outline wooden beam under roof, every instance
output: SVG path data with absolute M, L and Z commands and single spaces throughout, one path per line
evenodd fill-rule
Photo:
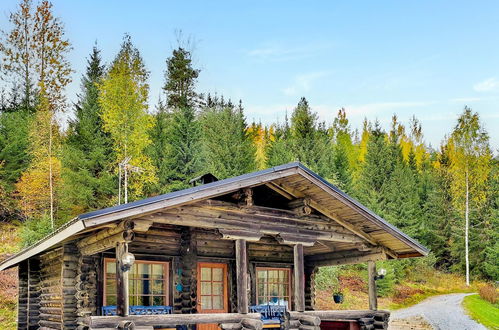
M 355 227 L 347 222 L 343 219 L 337 214 L 328 210 L 312 199 L 310 198 L 309 202 L 311 207 L 336 222 L 340 225 L 371 244 L 376 245 L 378 244 L 370 235 L 364 232 L 360 229 Z M 272 182 L 271 185 L 289 195 L 291 195 L 295 198 L 301 198 L 305 197 L 303 192 L 297 190 L 286 186 L 281 183 L 276 183 Z
M 305 261 L 308 266 L 318 267 L 325 266 L 331 266 L 347 264 L 354 264 L 363 263 L 369 261 L 369 260 L 374 261 L 386 260 L 387 256 L 384 249 L 379 247 L 367 252 L 361 252 L 357 250 L 347 250 L 335 252 L 326 253 L 315 255 L 311 255 L 306 257 Z
M 350 233 L 341 232 L 336 231 L 334 226 L 329 226 L 326 224 L 300 223 L 289 218 L 285 219 L 281 219 L 274 214 L 272 217 L 257 216 L 253 214 L 233 214 L 220 210 L 215 210 L 193 205 L 167 210 L 135 219 L 139 220 L 144 219 L 152 222 L 194 227 L 212 229 L 238 230 L 263 234 L 268 235 L 291 234 L 308 239 L 352 243 L 361 243 L 363 240 Z

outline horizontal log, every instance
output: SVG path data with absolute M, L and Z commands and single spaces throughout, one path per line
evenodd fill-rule
M 217 229 L 221 228 L 235 230 L 257 231 L 263 234 L 272 235 L 277 235 L 281 233 L 285 233 L 294 234 L 298 236 L 328 241 L 355 243 L 363 242 L 355 235 L 338 232 L 321 228 L 315 228 L 311 226 L 304 228 L 298 224 L 292 224 L 284 225 L 276 220 L 271 221 L 254 217 L 229 215 L 218 212 L 210 212 L 206 209 L 185 207 L 170 210 L 152 215 L 146 216 L 157 222 L 194 227 L 212 229 Z
M 385 252 L 379 252 L 377 253 L 368 253 L 359 256 L 345 257 L 340 258 L 321 261 L 314 261 L 308 262 L 307 260 L 307 265 L 310 266 L 320 267 L 323 266 L 333 266 L 337 265 L 356 264 L 363 263 L 369 261 L 379 261 L 387 259 Z
M 222 234 L 222 238 L 231 240 L 244 239 L 249 242 L 256 242 L 260 240 L 263 235 L 262 233 L 255 231 L 241 230 L 221 229 L 218 231 Z
M 93 255 L 107 250 L 116 247 L 117 243 L 124 242 L 129 242 L 133 241 L 135 235 L 133 231 L 128 230 L 126 231 L 119 232 L 111 236 L 104 239 L 82 247 L 80 249 L 80 253 L 85 256 Z
M 319 326 L 321 323 L 321 319 L 317 316 L 308 315 L 304 314 L 299 316 L 299 320 L 302 325 Z M 298 315 L 294 314 L 291 316 L 292 318 L 297 316 Z
M 320 230 L 324 230 L 351 235 L 349 231 L 328 220 L 314 221 L 316 220 L 309 221 L 301 218 L 292 213 L 288 215 L 284 214 L 277 216 L 274 214 L 264 215 L 252 213 L 238 212 L 226 211 L 207 207 L 200 205 L 195 205 L 193 206 L 188 206 L 171 209 L 165 211 L 166 214 L 173 214 L 186 216 L 209 217 L 230 219 L 248 221 L 251 223 L 257 221 L 269 224 L 273 224 L 282 227 L 284 226 L 296 228 L 297 227 L 305 229 Z M 157 213 L 138 219 L 147 219 L 155 221 L 155 216 L 162 213 Z M 238 209 L 238 205 L 230 208 Z
M 217 314 L 214 313 L 210 314 L 181 314 L 159 315 L 131 315 L 126 317 L 114 316 L 90 316 L 85 319 L 88 326 L 92 328 L 111 328 L 116 327 L 121 321 L 132 321 L 137 326 L 154 326 L 173 327 L 177 325 L 220 323 L 236 323 L 241 322 L 242 319 L 249 319 L 260 320 L 261 316 L 259 313 L 240 314 L 236 313 L 221 313 Z
M 344 250 L 324 253 L 307 256 L 307 262 L 322 261 L 347 257 L 353 257 L 360 256 L 371 253 L 378 253 L 383 251 L 383 247 L 374 247 L 368 251 L 360 251 L 357 249 Z
M 282 244 L 291 245 L 301 244 L 304 246 L 310 247 L 314 245 L 317 241 L 317 238 L 311 237 L 304 237 L 300 235 L 294 234 L 280 233 L 277 237 L 278 242 Z
M 220 328 L 226 330 L 238 330 L 243 328 L 242 324 L 240 323 L 223 323 L 219 325 Z
M 45 320 L 51 321 L 58 322 L 62 320 L 61 315 L 40 313 L 39 315 L 40 319 Z
M 257 330 L 261 330 L 263 327 L 263 323 L 260 319 L 244 318 L 240 321 L 244 328 L 245 328 Z
M 307 325 L 303 324 L 301 326 L 300 324 L 299 330 L 320 330 L 320 326 Z
M 129 230 L 133 230 L 135 225 L 133 221 L 127 220 L 119 223 L 114 227 L 104 229 L 87 237 L 82 239 L 77 243 L 77 247 L 80 249 L 84 247 L 110 237 L 118 233 Z
M 137 242 L 144 242 L 157 243 L 161 244 L 166 245 L 170 244 L 176 246 L 180 244 L 180 238 L 174 237 L 155 235 L 151 235 L 149 233 L 145 234 L 140 234 L 135 236 L 134 241 Z
M 389 315 L 388 311 L 361 310 L 360 310 L 333 310 L 329 311 L 312 311 L 298 312 L 290 311 L 290 316 L 293 320 L 299 318 L 299 316 L 304 314 L 307 315 L 319 317 L 323 321 L 328 320 L 332 321 L 339 320 L 358 320 L 362 318 L 374 318 L 375 315 L 380 312 L 386 313 Z
M 38 323 L 42 329 L 44 327 L 52 329 L 61 329 L 61 322 L 57 322 L 45 320 L 39 320 Z
M 311 223 L 323 223 L 327 224 L 332 222 L 326 217 L 318 215 L 298 216 L 291 210 L 280 209 L 256 205 L 248 206 L 217 200 L 210 199 L 208 200 L 202 201 L 195 204 L 192 206 L 199 206 L 210 209 L 250 215 L 254 217 L 272 218 L 281 219 L 287 219 L 295 221 Z M 337 224 L 332 224 L 337 227 Z

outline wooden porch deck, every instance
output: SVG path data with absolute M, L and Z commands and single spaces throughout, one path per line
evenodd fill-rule
M 243 329 L 260 330 L 264 328 L 260 313 L 250 313 L 246 314 L 238 313 L 222 313 L 218 314 L 184 314 L 162 315 L 141 315 L 119 316 L 93 316 L 87 317 L 85 322 L 90 329 L 132 329 L 151 330 L 155 327 L 172 328 L 182 325 L 205 324 L 218 324 L 221 329 Z M 340 329 L 357 329 L 362 330 L 383 329 L 387 328 L 390 313 L 387 311 L 365 310 L 366 311 L 358 310 L 354 311 L 313 311 L 297 312 L 289 311 L 285 322 L 281 325 L 281 329 L 299 330 Z M 350 324 L 349 328 L 341 327 L 343 324 Z M 337 322 L 337 326 L 332 325 Z

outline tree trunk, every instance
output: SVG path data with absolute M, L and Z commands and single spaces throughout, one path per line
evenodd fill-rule
M 54 223 L 54 206 L 53 185 L 53 179 L 52 158 L 52 138 L 53 140 L 52 131 L 52 116 L 50 116 L 49 125 L 49 175 L 50 197 L 50 214 L 51 224 L 51 228 L 53 231 L 55 226 Z
M 466 281 L 466 285 L 469 286 L 470 285 L 469 270 L 469 176 L 468 169 L 466 169 L 466 191 L 465 212 L 465 251 Z

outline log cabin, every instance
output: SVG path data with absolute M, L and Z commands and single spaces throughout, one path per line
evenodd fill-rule
M 190 188 L 80 215 L 35 244 L 14 255 L 0 264 L 0 271 L 17 265 L 19 276 L 18 322 L 19 329 L 244 329 L 280 328 L 289 329 L 386 329 L 390 312 L 377 310 L 375 261 L 426 256 L 428 249 L 298 162 L 295 162 L 223 180 L 211 176 L 197 178 L 196 185 Z M 369 311 L 315 311 L 314 277 L 319 267 L 367 262 L 369 274 Z

